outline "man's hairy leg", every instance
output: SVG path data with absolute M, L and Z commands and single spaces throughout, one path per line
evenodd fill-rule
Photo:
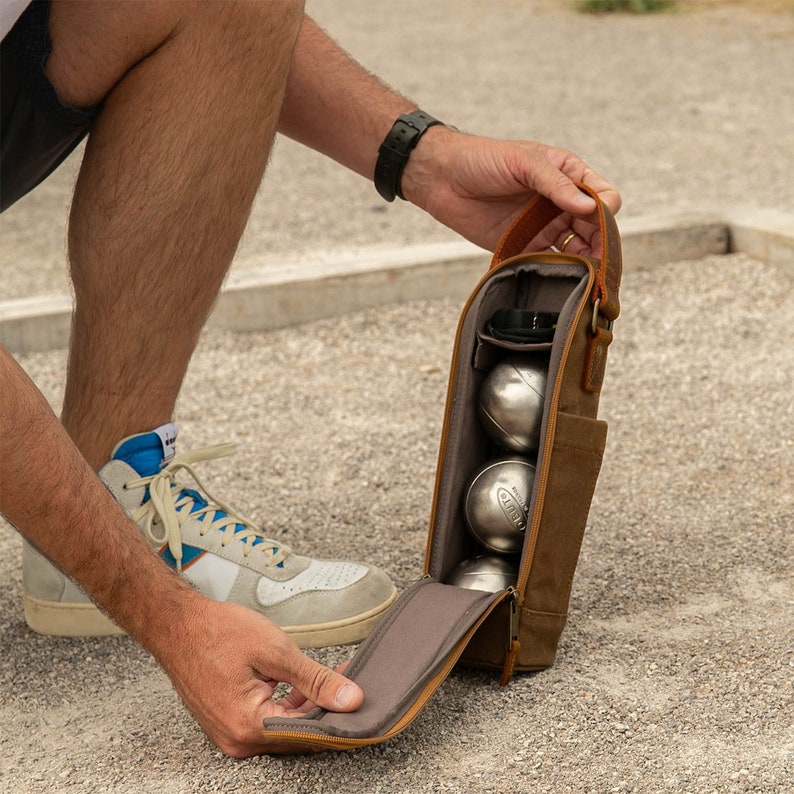
M 197 339 L 231 261 L 266 165 L 278 121 L 302 13 L 302 2 L 181 3 L 73 2 L 54 3 L 51 22 L 53 49 L 46 69 L 62 100 L 79 107 L 105 103 L 89 139 L 76 188 L 70 221 L 69 250 L 76 302 L 62 419 L 67 431 L 93 467 L 102 466 L 120 437 L 149 430 L 171 419 L 177 395 Z

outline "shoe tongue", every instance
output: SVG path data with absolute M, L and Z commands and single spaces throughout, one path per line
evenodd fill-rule
M 120 442 L 113 451 L 112 458 L 126 463 L 130 466 L 142 477 L 147 477 L 158 473 L 174 456 L 176 449 L 175 444 L 178 430 L 175 424 L 168 423 L 148 433 L 139 434 L 127 437 Z

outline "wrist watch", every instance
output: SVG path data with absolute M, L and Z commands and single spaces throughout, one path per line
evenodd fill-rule
M 401 189 L 401 178 L 411 152 L 428 128 L 443 123 L 421 110 L 416 110 L 408 114 L 400 114 L 380 147 L 374 175 L 374 183 L 377 191 L 386 201 L 391 202 L 398 196 L 404 199 Z

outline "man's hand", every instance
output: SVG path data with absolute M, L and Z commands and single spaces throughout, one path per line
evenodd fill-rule
M 426 131 L 411 154 L 401 179 L 401 189 L 406 198 L 472 242 L 493 251 L 505 229 L 532 197 L 539 192 L 565 211 L 530 244 L 530 251 L 561 245 L 573 230 L 577 236 L 568 241 L 564 250 L 577 254 L 600 256 L 595 202 L 576 188 L 574 182 L 584 183 L 593 188 L 614 214 L 622 203 L 616 190 L 577 156 L 565 150 L 527 141 L 505 141 L 465 134 L 437 124 Z M 308 17 L 303 22 L 296 47 L 280 123 L 281 132 L 330 157 L 368 179 L 372 179 L 380 145 L 398 115 L 417 109 L 413 102 L 390 89 L 353 60 Z
M 492 251 L 508 226 L 530 199 L 539 192 L 565 211 L 529 245 L 529 250 L 542 250 L 553 245 L 560 246 L 573 230 L 576 234 L 564 248 L 571 253 L 601 257 L 595 201 L 576 188 L 573 182 L 582 182 L 593 188 L 613 214 L 620 209 L 621 199 L 616 189 L 574 154 L 565 150 L 527 141 L 504 141 L 460 133 L 442 126 L 434 126 L 427 131 L 411 155 L 402 177 L 402 189 L 405 196 L 438 220 L 478 245 Z
M 268 619 L 239 605 L 210 601 L 197 594 L 181 622 L 180 643 L 163 641 L 165 636 L 161 630 L 149 648 L 170 677 L 176 690 L 212 742 L 230 756 L 241 758 L 266 753 L 285 752 L 291 748 L 263 742 L 263 719 L 273 717 L 301 717 L 317 705 L 335 712 L 355 711 L 363 701 L 363 692 L 357 685 L 342 675 L 308 658 L 287 635 Z M 285 698 L 273 700 L 275 688 L 281 682 L 292 684 L 292 690 Z

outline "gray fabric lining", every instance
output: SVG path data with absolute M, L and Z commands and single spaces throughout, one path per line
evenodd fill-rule
M 381 623 L 362 645 L 344 673 L 361 686 L 365 694 L 365 700 L 361 708 L 351 713 L 328 712 L 318 707 L 301 719 L 266 720 L 266 730 L 296 731 L 351 738 L 367 738 L 383 734 L 405 713 L 429 681 L 441 668 L 456 644 L 496 600 L 503 598 L 503 594 L 494 594 L 458 588 L 423 579 L 402 594 Z
M 513 262 L 484 282 L 470 306 L 459 333 L 461 348 L 458 352 L 457 368 L 450 386 L 453 396 L 446 448 L 439 484 L 433 541 L 428 570 L 432 577 L 443 582 L 456 565 L 480 551 L 466 528 L 461 509 L 462 497 L 471 474 L 486 461 L 504 454 L 491 442 L 480 428 L 477 410 L 479 388 L 488 371 L 498 360 L 521 349 L 528 351 L 550 351 L 548 393 L 557 376 L 563 349 L 588 282 L 589 272 L 584 264 L 548 263 L 530 260 Z M 497 309 L 511 307 L 534 310 L 559 312 L 558 326 L 553 343 L 519 346 L 493 339 L 484 332 L 485 324 Z M 550 405 L 547 401 L 544 410 L 543 429 L 540 442 L 542 451 Z

